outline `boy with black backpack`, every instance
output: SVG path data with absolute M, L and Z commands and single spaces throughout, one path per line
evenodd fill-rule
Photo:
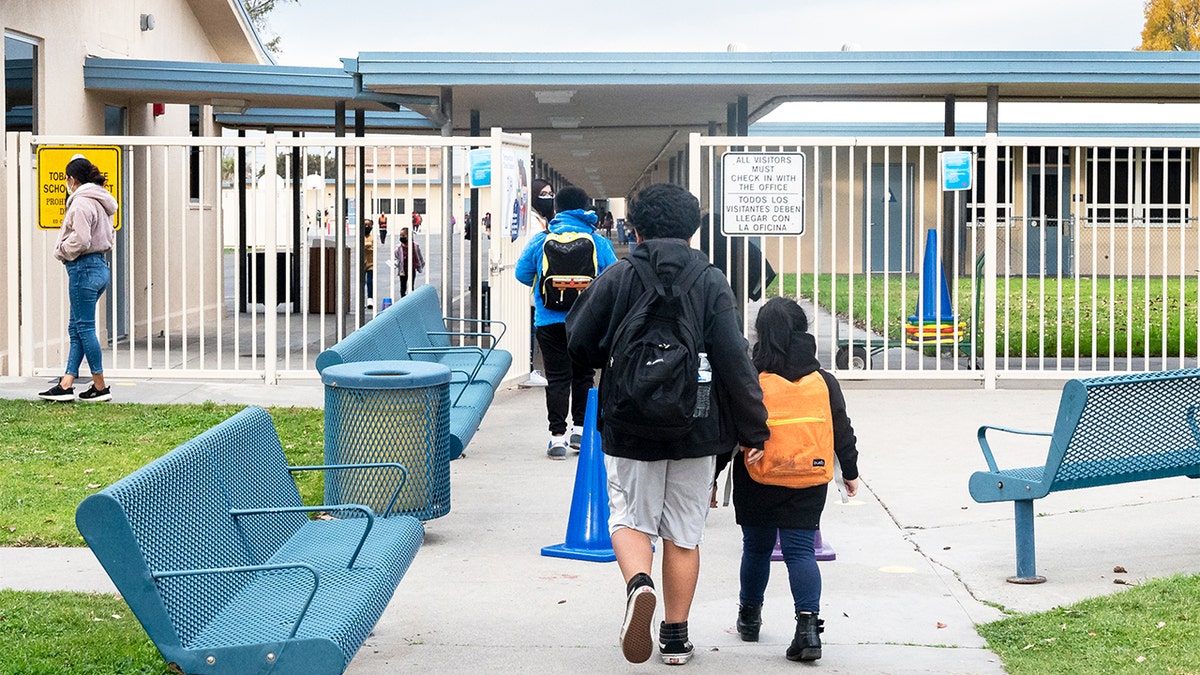
M 627 588 L 627 605 L 620 635 L 623 654 L 630 662 L 645 662 L 653 652 L 652 624 L 657 598 L 651 576 L 654 540 L 662 537 L 664 620 L 659 628 L 659 654 L 666 664 L 685 664 L 694 652 L 686 627 L 699 572 L 699 550 L 710 500 L 716 457 L 735 448 L 760 449 L 770 435 L 757 374 L 749 357 L 733 293 L 724 276 L 687 243 L 700 225 L 699 203 L 689 192 L 676 185 L 658 184 L 645 188 L 631 205 L 630 216 L 638 245 L 632 254 L 594 282 L 567 317 L 568 348 L 573 357 L 602 369 L 598 416 L 608 480 L 612 545 Z
M 568 355 L 565 323 L 568 312 L 598 275 L 617 260 L 611 242 L 596 232 L 597 214 L 588 208 L 591 200 L 585 191 L 577 187 L 566 187 L 559 191 L 554 200 L 556 212 L 545 231 L 533 235 L 516 263 L 515 274 L 518 281 L 533 288 L 535 337 L 542 352 L 548 425 L 551 436 L 546 457 L 558 460 L 566 459 L 568 447 L 578 450 L 582 437 L 588 390 L 594 385 L 594 369 Z M 568 435 L 567 416 L 569 412 L 575 429 Z

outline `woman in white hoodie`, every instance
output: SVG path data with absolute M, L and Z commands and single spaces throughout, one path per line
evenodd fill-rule
M 102 351 L 95 329 L 96 304 L 110 282 L 110 270 L 105 255 L 112 247 L 115 240 L 113 216 L 118 207 L 117 201 L 105 188 L 106 178 L 91 162 L 81 155 L 75 155 L 65 169 L 68 196 L 59 239 L 54 250 L 54 257 L 63 262 L 67 270 L 70 311 L 68 329 L 70 344 L 65 373 L 54 387 L 38 394 L 40 398 L 55 401 L 70 401 L 74 399 L 74 381 L 78 377 L 80 364 L 86 357 L 93 380 L 90 388 L 78 396 L 80 400 L 94 402 L 111 400 L 111 393 L 103 377 Z

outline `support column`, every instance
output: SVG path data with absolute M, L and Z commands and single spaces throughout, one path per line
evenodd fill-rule
M 987 132 L 985 136 L 984 181 L 984 283 L 983 290 L 984 316 L 982 321 L 984 382 L 985 389 L 992 390 L 996 389 L 997 341 L 995 327 L 997 323 L 997 291 L 996 287 L 998 246 L 997 235 L 998 228 L 996 214 L 1000 181 L 1006 179 L 999 174 L 998 113 L 999 91 L 997 85 L 987 87 Z
M 365 270 L 366 262 L 365 257 L 366 251 L 365 244 L 366 236 L 363 225 L 365 221 L 367 212 L 366 203 L 366 192 L 365 147 L 360 145 L 356 150 L 356 172 L 355 179 L 357 208 L 355 225 L 357 234 L 355 245 L 356 250 L 355 259 L 359 261 L 358 268 L 359 273 L 355 277 L 357 300 L 356 304 L 358 317 L 365 316 Z M 354 112 L 354 134 L 356 138 L 361 139 L 365 137 L 365 111 L 357 108 Z
M 959 230 L 958 225 L 959 215 L 956 208 L 958 197 L 958 191 L 943 190 L 943 207 L 942 230 L 940 239 L 943 270 L 954 270 L 956 274 L 963 274 L 962 265 L 955 265 L 955 253 L 959 245 Z M 944 129 L 944 136 L 951 137 L 956 135 L 955 111 L 956 97 L 948 94 L 945 98 Z M 947 151 L 955 150 L 954 146 L 945 146 L 942 150 Z
M 453 210 L 454 173 L 452 163 L 452 150 L 448 147 L 443 147 L 441 154 L 441 198 L 443 217 L 442 287 L 440 293 L 443 303 L 444 315 L 472 316 L 465 306 L 460 314 L 456 314 L 453 307 L 456 295 L 453 285 L 454 270 L 453 261 L 454 238 L 449 225 L 449 218 Z M 440 110 L 443 122 L 441 135 L 446 138 L 453 136 L 453 93 L 451 87 L 441 87 Z M 410 233 L 415 238 L 416 233 Z
M 345 268 L 346 264 L 345 217 L 346 185 L 346 159 L 345 148 L 339 146 L 335 151 L 337 170 L 335 181 L 334 218 L 334 266 L 336 298 L 334 302 L 337 319 L 337 335 L 341 338 L 348 334 L 344 326 L 346 310 L 345 303 L 347 292 L 345 285 L 348 278 L 348 272 Z M 346 103 L 338 100 L 335 104 L 335 122 L 334 131 L 335 137 L 342 138 L 346 137 Z
M 985 133 L 998 133 L 998 117 L 999 87 L 996 85 L 989 85 L 987 89 L 986 118 L 986 124 Z
M 241 146 L 237 149 L 236 174 L 236 180 L 238 199 L 238 246 L 234 264 L 237 269 L 242 270 L 237 277 L 243 280 L 249 280 L 248 270 L 246 266 L 246 257 L 248 248 L 247 233 L 248 216 L 247 211 L 246 177 L 247 153 L 247 147 Z M 239 313 L 245 313 L 247 309 L 247 300 L 248 288 L 242 288 L 238 295 L 238 303 Z M 238 138 L 245 138 L 245 129 L 238 129 Z M 245 286 L 250 285 L 244 281 Z
M 301 310 L 300 292 L 301 286 L 301 257 L 305 252 L 305 245 L 303 223 L 303 188 L 304 172 L 302 164 L 302 154 L 300 146 L 294 146 L 291 151 L 292 179 L 292 188 L 291 192 L 293 216 L 292 221 L 292 244 L 290 248 L 292 252 L 289 282 L 289 291 L 291 295 L 291 312 L 298 314 Z M 293 132 L 293 137 L 299 137 L 299 132 Z
M 480 298 L 481 284 L 487 280 L 481 278 L 482 261 L 480 261 L 480 225 L 478 200 L 479 196 L 479 190 L 473 187 L 470 191 L 470 209 L 469 216 L 464 224 L 464 232 L 469 232 L 470 239 L 469 252 L 469 258 L 471 262 L 470 282 L 471 286 L 471 307 L 481 306 L 476 303 Z M 481 134 L 481 119 L 479 110 L 474 109 L 470 110 L 470 130 L 469 135 L 473 138 L 478 138 Z M 489 308 L 482 306 L 482 313 L 486 316 L 489 312 Z M 487 302 L 488 298 L 483 298 L 483 302 Z

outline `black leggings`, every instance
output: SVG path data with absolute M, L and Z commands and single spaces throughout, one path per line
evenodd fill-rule
M 594 384 L 594 370 L 580 363 L 572 361 L 567 351 L 567 337 L 564 322 L 537 327 L 536 336 L 541 352 L 547 385 L 545 389 L 548 425 L 551 435 L 564 435 L 567 430 L 567 415 L 569 411 L 576 427 L 582 429 L 585 418 L 588 391 Z

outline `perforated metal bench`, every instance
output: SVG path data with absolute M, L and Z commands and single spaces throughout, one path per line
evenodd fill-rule
M 306 470 L 350 470 L 346 467 L 288 467 L 270 416 L 260 408 L 248 408 L 80 503 L 75 516 L 78 529 L 164 658 L 189 674 L 224 675 L 262 672 L 308 674 L 342 673 L 379 619 L 424 539 L 422 522 L 406 515 L 377 518 L 364 506 L 303 506 L 291 473 Z M 406 474 L 399 464 L 360 465 L 353 470 L 378 470 L 395 476 L 398 494 Z M 312 511 L 331 511 L 336 519 L 309 520 Z
M 1052 492 L 1180 476 L 1200 478 L 1200 433 L 1195 416 L 1200 405 L 1200 369 L 1191 369 L 1072 380 L 1064 387 L 1053 432 L 1036 432 L 989 426 L 980 427 L 977 437 L 989 470 L 974 473 L 969 480 L 969 493 L 978 503 L 1013 501 L 1015 510 L 1017 574 L 1007 580 L 1014 583 L 1042 583 L 1046 579 L 1036 574 L 1033 501 Z M 1049 450 L 1045 465 L 1000 470 L 987 440 L 988 430 L 1049 437 Z
M 440 302 L 433 286 L 425 285 L 416 289 L 335 344 L 318 355 L 315 365 L 320 373 L 330 366 L 343 363 L 396 360 L 429 361 L 447 366 L 451 370 L 450 459 L 458 458 L 475 433 L 512 363 L 512 353 L 496 347 L 507 328 L 501 321 L 443 316 Z M 499 326 L 499 335 L 484 331 L 455 332 L 447 329 L 448 322 L 461 322 Z M 485 346 L 452 344 L 454 339 L 475 339 Z

